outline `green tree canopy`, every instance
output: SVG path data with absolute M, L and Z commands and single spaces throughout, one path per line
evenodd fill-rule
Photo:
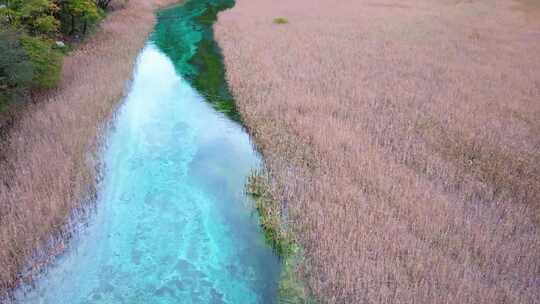
M 37 37 L 23 36 L 21 39 L 21 43 L 31 61 L 33 70 L 32 85 L 34 88 L 45 89 L 49 89 L 54 87 L 61 77 L 62 61 L 62 53 L 54 49 L 53 42 L 49 40 L 43 39 Z
M 30 59 L 22 45 L 21 40 L 22 33 L 11 28 L 1 28 L 0 33 L 0 110 L 6 106 L 7 102 L 22 94 L 32 84 L 33 74 L 33 69 Z
M 77 23 L 76 20 L 79 20 L 82 25 L 82 33 L 86 34 L 88 24 L 92 24 L 99 20 L 102 14 L 95 1 L 93 0 L 69 0 L 64 6 L 65 12 L 71 16 L 71 25 L 70 34 L 73 34 L 76 30 Z
M 22 27 L 32 34 L 39 35 L 50 35 L 54 33 L 58 30 L 60 22 L 53 16 L 59 11 L 59 6 L 52 0 L 10 0 L 6 6 L 4 14 L 7 16 L 7 21 L 13 26 L 18 27 Z
M 62 54 L 57 49 L 54 40 L 73 39 L 79 39 L 87 35 L 87 30 L 101 19 L 104 10 L 109 4 L 109 0 L 0 0 L 0 108 L 9 100 L 33 88 L 45 89 L 54 87 L 60 78 L 62 67 Z

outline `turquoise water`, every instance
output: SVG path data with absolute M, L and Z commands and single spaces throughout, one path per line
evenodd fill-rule
M 85 228 L 81 229 L 70 245 L 70 249 L 59 258 L 36 283 L 34 288 L 18 290 L 17 303 L 81 304 L 86 303 L 274 303 L 280 267 L 279 260 L 265 242 L 257 221 L 257 214 L 243 189 L 247 175 L 261 163 L 247 135 L 238 124 L 225 115 L 215 110 L 191 85 L 193 80 L 186 81 L 174 60 L 159 48 L 157 43 L 150 41 L 139 56 L 130 93 L 117 113 L 104 153 L 103 179 L 99 187 L 96 211 Z M 172 33 L 169 39 L 173 40 L 179 37 Z
M 219 48 L 214 39 L 212 26 L 217 17 L 218 12 L 233 6 L 233 0 L 191 0 L 182 5 L 169 8 L 159 12 L 157 25 L 152 37 L 158 47 L 172 60 L 177 72 L 185 78 L 200 92 L 204 94 L 205 98 L 214 108 L 236 120 L 240 119 L 225 81 L 225 72 Z

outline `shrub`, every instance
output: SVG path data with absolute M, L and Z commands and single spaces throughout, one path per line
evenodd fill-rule
M 120 7 L 124 7 L 128 0 L 95 0 L 96 5 L 103 10 L 113 10 Z
M 26 1 L 16 0 L 8 3 L 6 7 L 6 14 L 8 15 L 10 24 L 14 26 L 19 26 L 25 29 L 30 33 L 36 35 L 42 35 L 40 34 L 51 35 L 53 34 L 58 30 L 59 22 L 54 16 L 58 11 L 59 8 L 54 1 L 48 0 L 28 0 Z
M 39 89 L 49 89 L 54 87 L 60 79 L 61 75 L 63 57 L 62 53 L 54 49 L 51 41 L 42 38 L 26 36 L 24 36 L 21 40 L 22 45 L 29 57 L 33 69 L 32 86 Z
M 7 103 L 15 97 L 22 94 L 31 84 L 33 73 L 32 65 L 29 57 L 21 44 L 21 32 L 8 28 L 0 29 L 0 60 L 0 112 L 7 104 Z
M 275 18 L 273 21 L 274 24 L 287 24 L 288 22 L 288 20 L 287 19 L 282 17 L 277 17 L 279 18 Z
M 57 31 L 59 27 L 60 22 L 54 17 L 50 15 L 46 15 L 48 16 L 42 16 L 35 18 L 32 22 L 32 24 L 34 28 L 37 32 L 51 34 Z
M 62 7 L 60 17 L 62 24 L 62 28 L 64 32 L 70 35 L 78 34 L 86 35 L 88 28 L 96 23 L 102 18 L 103 12 L 93 0 L 73 0 L 65 3 Z

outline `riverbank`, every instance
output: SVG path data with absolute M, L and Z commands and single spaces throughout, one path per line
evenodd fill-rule
M 9 129 L 1 143 L 0 180 L 0 201 L 2 205 L 0 213 L 0 298 L 24 279 L 21 271 L 25 270 L 24 276 L 31 277 L 50 259 L 49 250 L 56 254 L 61 252 L 69 232 L 64 229 L 73 212 L 82 208 L 84 202 L 92 200 L 96 179 L 96 171 L 99 160 L 90 152 L 99 150 L 99 138 L 105 129 L 112 114 L 128 87 L 136 55 L 144 44 L 155 23 L 155 9 L 179 2 L 171 0 L 130 0 L 124 8 L 113 12 L 103 21 L 99 30 L 86 42 L 65 58 L 61 81 L 58 88 L 41 96 L 39 102 L 27 106 Z M 28 258 L 42 257 L 27 269 Z
M 537 282 L 540 259 L 540 155 L 538 151 L 540 83 L 540 25 L 531 10 L 539 10 L 531 1 L 468 1 L 390 1 L 381 5 L 359 0 L 339 2 L 332 1 L 238 0 L 234 8 L 219 15 L 215 36 L 223 52 L 228 79 L 241 116 L 263 154 L 271 179 L 267 188 L 280 204 L 271 209 L 280 214 L 283 227 L 291 230 L 304 249 L 305 259 L 299 269 L 311 293 L 329 303 L 425 303 L 442 302 L 479 303 L 535 303 L 540 296 Z

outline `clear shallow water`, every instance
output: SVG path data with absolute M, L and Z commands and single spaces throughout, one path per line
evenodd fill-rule
M 36 282 L 36 286 L 25 294 L 19 293 L 17 303 L 127 303 L 272 303 L 275 298 L 280 266 L 278 259 L 266 243 L 257 222 L 257 215 L 243 191 L 246 176 L 260 163 L 248 136 L 239 125 L 213 109 L 182 77 L 169 57 L 159 50 L 153 43 L 149 43 L 139 56 L 131 91 L 117 114 L 104 154 L 104 176 L 98 195 L 97 210 L 88 227 L 81 231 L 67 252 Z

